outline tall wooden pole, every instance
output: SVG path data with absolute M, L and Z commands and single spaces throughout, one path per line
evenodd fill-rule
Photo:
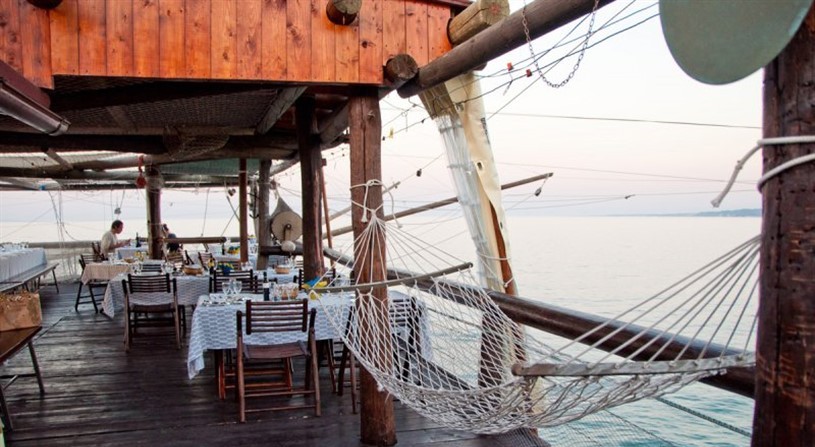
M 240 228 L 239 232 L 240 244 L 240 262 L 248 262 L 248 223 L 247 200 L 247 164 L 246 159 L 242 158 L 239 161 L 239 171 L 238 175 L 239 189 L 239 209 Z
M 369 91 L 350 98 L 349 103 L 351 185 L 352 203 L 363 204 L 364 208 L 357 206 L 352 207 L 352 218 L 355 240 L 359 241 L 369 219 L 368 210 L 375 210 L 378 217 L 383 218 L 381 183 L 369 186 L 367 194 L 365 185 L 372 181 L 381 182 L 381 117 L 377 92 Z M 379 446 L 390 446 L 396 443 L 395 423 L 392 397 L 387 393 L 379 390 L 374 378 L 364 368 L 360 376 L 361 418 L 361 439 L 364 444 Z M 360 284 L 382 281 L 386 275 L 384 248 L 385 243 L 383 234 L 363 246 L 361 242 L 355 244 L 355 273 Z M 360 311 L 377 312 L 384 314 L 385 318 L 361 319 L 361 323 L 375 321 L 387 321 L 387 288 L 376 288 L 371 295 L 358 296 L 357 304 Z M 387 366 L 393 360 L 391 352 L 381 352 L 381 357 L 375 360 Z M 366 333 L 365 328 L 360 327 L 360 334 Z M 364 350 L 366 341 L 360 340 Z M 380 333 L 388 333 L 384 327 Z M 369 253 L 368 257 L 360 254 Z
M 815 445 L 815 215 L 814 164 L 810 162 L 790 169 L 767 181 L 762 190 L 763 208 L 760 284 L 761 298 L 759 307 L 755 402 L 752 447 L 802 447 Z M 789 44 L 774 61 L 765 67 L 764 94 L 764 138 L 804 135 L 815 135 L 815 115 L 812 108 L 815 103 L 815 10 L 811 9 L 802 25 Z M 765 146 L 763 152 L 765 172 L 789 160 L 815 152 L 815 144 Z
M 315 101 L 313 97 L 302 96 L 296 103 L 296 125 L 301 167 L 301 179 L 303 222 L 303 260 L 304 276 L 307 281 L 322 276 L 323 272 L 322 232 L 320 202 L 320 181 L 321 157 L 318 137 L 314 129 L 315 118 L 314 120 Z
M 163 259 L 161 222 L 160 204 L 162 181 L 161 174 L 157 166 L 151 166 L 146 168 L 146 194 L 148 237 L 148 241 L 149 255 L 151 259 Z
M 258 192 L 256 199 L 258 219 L 257 240 L 258 246 L 267 246 L 271 245 L 271 237 L 269 215 L 270 185 L 271 169 L 272 161 L 269 159 L 261 159 L 259 165 Z M 257 270 L 265 270 L 268 264 L 268 255 L 262 255 L 258 249 L 258 255 L 256 267 Z

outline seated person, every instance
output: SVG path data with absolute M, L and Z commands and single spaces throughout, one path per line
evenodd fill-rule
M 177 252 L 181 250 L 182 246 L 181 244 L 174 242 L 170 243 L 167 243 L 166 246 L 168 252 Z M 173 233 L 168 233 L 167 236 L 169 238 L 176 238 L 177 236 Z
M 113 254 L 116 248 L 126 246 L 130 244 L 130 239 L 119 241 L 117 235 L 122 233 L 123 229 L 123 222 L 120 220 L 115 220 L 111 225 L 110 230 L 104 233 L 101 239 L 100 246 L 101 255 L 107 256 L 110 260 L 112 258 L 111 254 Z

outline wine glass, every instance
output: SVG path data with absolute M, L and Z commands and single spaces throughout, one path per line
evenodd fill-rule
M 233 292 L 236 297 L 239 295 L 242 289 L 242 282 L 233 279 L 232 281 L 234 281 L 232 286 L 233 288 Z

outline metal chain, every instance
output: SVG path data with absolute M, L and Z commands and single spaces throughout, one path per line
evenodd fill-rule
M 533 58 L 536 71 L 543 82 L 550 87 L 555 88 L 560 88 L 568 84 L 575 75 L 584 57 L 590 39 L 593 33 L 593 28 L 595 21 L 596 13 L 599 6 L 599 0 L 595 0 L 589 23 L 589 27 L 584 40 L 581 45 L 581 49 L 576 62 L 571 71 L 565 79 L 558 83 L 554 83 L 546 78 L 538 63 L 532 43 L 532 41 L 528 27 L 528 23 L 526 15 L 526 3 L 522 9 L 522 21 L 525 35 L 530 52 Z

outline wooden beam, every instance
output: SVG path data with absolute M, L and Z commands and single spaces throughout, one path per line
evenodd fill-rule
M 74 169 L 73 165 L 69 162 L 60 156 L 52 149 L 48 149 L 44 151 L 47 156 L 51 159 L 56 162 L 65 169 L 70 170 Z
M 106 108 L 106 110 L 111 116 L 118 127 L 124 129 L 126 133 L 132 133 L 137 131 L 137 127 L 123 107 L 119 106 L 111 106 Z
M 388 215 L 382 218 L 383 221 L 388 221 L 400 218 L 449 205 L 458 202 L 457 196 L 430 203 Z M 549 178 L 554 174 L 547 172 L 546 174 L 538 175 L 517 181 L 508 183 L 501 186 L 501 190 L 509 189 L 514 187 Z M 353 226 L 347 226 L 336 229 L 332 232 L 332 236 L 338 236 L 353 231 Z
M 296 104 L 296 118 L 298 141 L 300 147 L 301 183 L 303 226 L 303 259 L 304 279 L 309 280 L 322 276 L 324 269 L 320 204 L 319 173 L 321 162 L 318 139 L 314 132 L 314 109 L 315 103 L 313 97 L 301 97 Z
M 160 82 L 146 82 L 130 85 L 105 89 L 85 90 L 73 93 L 61 94 L 55 94 L 51 99 L 51 107 L 55 112 L 84 110 L 88 109 L 172 101 L 177 100 L 244 93 L 262 90 L 271 90 L 280 87 L 272 84 L 244 83 L 194 82 L 176 82 L 162 81 Z
M 260 135 L 265 134 L 269 131 L 280 118 L 295 102 L 305 91 L 306 87 L 297 87 L 293 88 L 280 89 L 274 100 L 270 104 L 265 114 L 256 127 L 255 133 Z
M 517 11 L 499 23 L 489 28 L 457 46 L 447 53 L 422 67 L 417 76 L 398 90 L 400 96 L 406 98 L 414 95 L 428 88 L 446 81 L 458 75 L 472 70 L 494 59 L 527 42 L 527 38 L 524 31 L 524 21 L 527 22 L 530 38 L 534 39 L 554 30 L 592 11 L 596 0 L 536 0 L 519 11 Z M 599 0 L 598 8 L 605 6 L 615 0 Z
M 247 179 L 247 164 L 246 159 L 240 159 L 239 164 L 238 180 L 239 186 L 239 219 L 240 229 L 239 233 L 240 255 L 240 262 L 248 262 L 248 202 Z
M 390 82 L 390 87 L 393 89 L 399 88 L 417 75 L 419 68 L 417 63 L 413 57 L 407 54 L 399 54 L 388 60 L 384 68 L 385 79 Z
M 336 146 L 341 143 L 339 139 L 348 127 L 348 103 L 344 106 L 336 108 L 332 114 L 321 120 L 317 125 L 317 131 L 320 135 L 320 144 L 323 149 Z M 379 89 L 378 96 L 380 100 L 394 90 L 390 87 Z
M 9 177 L 0 177 L 0 181 L 5 182 L 9 184 L 25 190 L 39 190 L 38 185 L 32 182 L 22 180 L 17 178 Z
M 447 27 L 449 41 L 455 46 L 464 42 L 482 31 L 506 18 L 509 14 L 509 5 L 508 0 L 477 0 L 450 20 Z
M 156 166 L 146 168 L 146 178 L 147 182 L 146 189 L 146 194 L 148 238 L 148 244 L 150 257 L 157 260 L 163 258 L 163 251 L 162 246 L 163 239 L 161 227 L 161 201 L 162 177 L 160 172 Z
M 143 154 L 166 154 L 165 136 L 109 135 L 87 135 L 77 134 L 50 136 L 34 133 L 0 132 L 0 153 L 12 153 L 41 152 L 45 149 L 51 148 L 58 152 L 67 151 L 94 151 L 127 152 Z M 295 135 L 290 132 L 275 132 L 267 135 L 240 135 L 226 136 L 222 134 L 200 135 L 188 136 L 189 140 L 201 147 L 201 141 L 211 140 L 214 147 L 225 151 L 221 156 L 229 156 L 230 152 L 246 151 L 250 153 L 240 153 L 243 158 L 272 158 L 274 150 L 285 151 L 286 156 L 297 149 Z M 225 138 L 229 139 L 222 146 L 218 147 Z
M 271 236 L 269 215 L 270 209 L 270 186 L 272 161 L 269 159 L 261 159 L 260 162 L 258 184 L 258 194 L 256 198 L 258 221 L 257 240 L 258 246 L 267 246 L 272 244 Z M 265 270 L 268 264 L 268 255 L 262 255 L 259 250 L 255 268 L 259 271 Z
M 796 446 L 815 445 L 815 310 L 815 258 L 810 247 L 815 246 L 815 213 L 815 192 L 812 187 L 812 180 L 815 176 L 815 165 L 811 161 L 782 172 L 766 181 L 762 188 L 762 237 L 760 259 L 756 394 L 752 439 L 752 446 Z M 807 17 L 785 49 L 765 67 L 763 95 L 763 138 L 815 135 L 815 123 L 812 112 L 815 101 L 815 19 L 815 9 L 810 8 Z M 815 155 L 815 144 L 767 145 L 763 147 L 764 172 L 801 157 Z
M 361 9 L 362 5 L 362 0 L 328 0 L 326 8 L 326 13 L 329 20 L 334 24 L 346 26 L 351 24 L 356 20 L 357 16 Z
M 379 234 L 363 238 L 369 211 L 382 217 L 382 185 L 369 182 L 381 182 L 381 119 L 378 92 L 372 91 L 351 98 L 349 102 L 350 132 L 350 147 L 351 185 L 357 185 L 351 190 L 352 202 L 361 205 L 353 207 L 352 213 L 355 241 L 355 259 L 362 261 L 355 266 L 359 283 L 376 283 L 385 280 L 385 234 Z M 396 444 L 395 422 L 392 396 L 379 388 L 375 380 L 369 372 L 363 369 L 360 375 L 360 434 L 362 443 L 377 446 L 390 446 Z M 387 322 L 387 288 L 378 286 L 368 294 L 358 295 L 359 308 L 376 313 L 374 317 L 360 319 L 360 334 L 369 332 L 363 325 L 381 321 L 383 326 L 374 330 L 390 338 Z M 386 369 L 393 361 L 393 354 L 386 349 L 380 349 L 380 357 L 373 360 Z M 362 350 L 366 349 L 364 339 Z

